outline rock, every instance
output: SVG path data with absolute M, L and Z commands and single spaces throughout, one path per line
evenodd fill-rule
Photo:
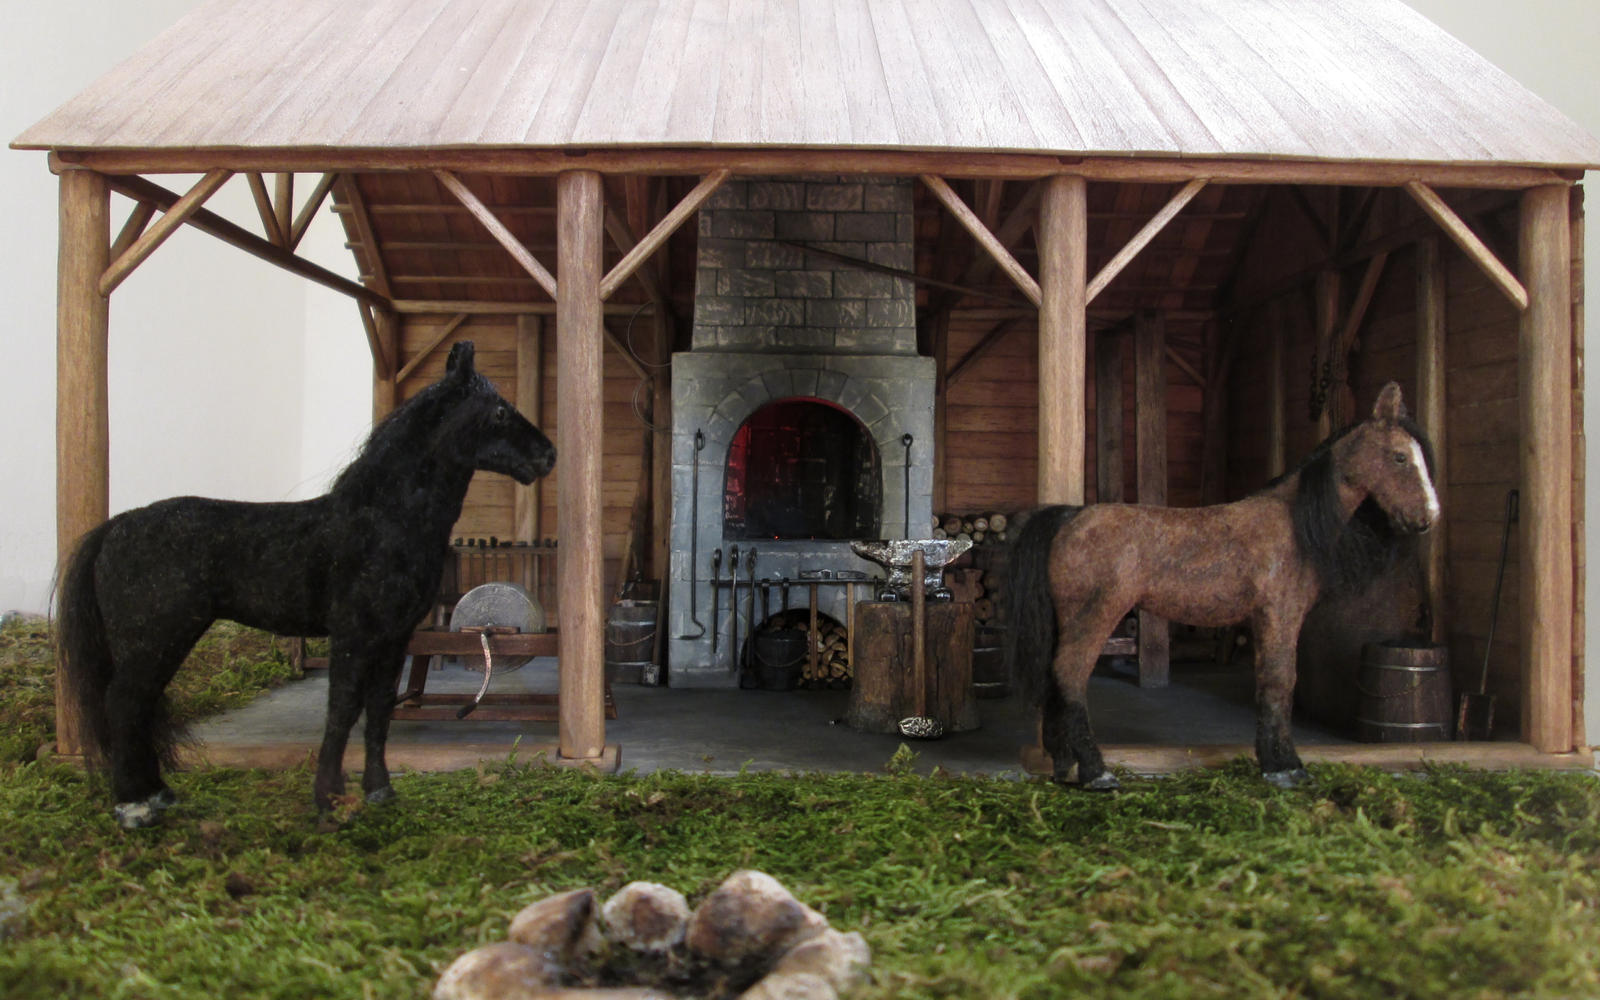
M 508 935 L 510 941 L 531 949 L 550 962 L 562 966 L 568 966 L 578 959 L 594 952 L 601 946 L 601 938 L 595 919 L 595 892 L 589 888 L 581 888 L 552 896 L 527 906 L 513 918 Z
M 864 981 L 871 962 L 871 949 L 858 932 L 842 933 L 830 927 L 820 934 L 793 946 L 774 966 L 773 975 L 805 973 L 818 976 L 826 980 L 837 993 L 846 994 Z
M 742 870 L 735 873 L 704 899 L 689 920 L 685 942 L 691 950 L 714 962 L 731 966 L 760 955 L 779 956 L 801 941 L 816 936 L 828 928 L 826 918 L 794 898 L 777 880 L 760 871 Z
M 684 896 L 676 890 L 657 883 L 639 881 L 627 884 L 605 904 L 602 914 L 610 940 L 636 951 L 655 954 L 665 953 L 684 940 L 690 911 Z
M 838 1000 L 838 994 L 825 978 L 814 974 L 798 973 L 775 973 L 766 977 L 740 995 L 739 1000 Z
M 460 956 L 442 974 L 433 991 L 433 1000 L 545 1000 L 559 975 L 559 968 L 533 948 L 513 942 L 502 942 L 479 947 Z

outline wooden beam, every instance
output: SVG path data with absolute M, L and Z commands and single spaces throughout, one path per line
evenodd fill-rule
M 107 179 L 91 171 L 64 171 L 59 181 L 59 227 L 56 384 L 56 524 L 58 571 L 66 566 L 81 537 L 108 518 L 110 441 L 108 408 L 109 300 L 98 284 L 110 260 L 110 211 Z M 82 724 L 64 672 L 58 668 L 55 675 L 57 748 L 60 753 L 82 753 Z
M 275 223 L 278 230 L 283 236 L 283 244 L 286 249 L 293 249 L 289 244 L 293 223 L 294 174 L 290 172 L 278 172 L 275 178 Z
M 1045 182 L 1037 228 L 1041 277 L 1038 346 L 1038 502 L 1082 505 L 1084 497 L 1085 430 L 1086 300 L 1087 183 L 1082 177 L 1056 176 Z
M 602 481 L 601 449 L 594 445 L 603 439 L 602 321 L 600 284 L 603 268 L 603 199 L 601 174 L 590 171 L 571 171 L 557 176 L 559 294 L 557 298 L 557 450 L 562 462 L 558 481 L 559 597 L 561 632 L 559 754 L 566 758 L 599 758 L 604 751 L 604 658 Z
M 649 233 L 607 273 L 600 285 L 600 294 L 602 301 L 609 298 L 622 283 L 665 242 L 730 176 L 731 170 L 723 168 L 710 172 L 694 189 L 656 224 Z
M 1406 183 L 1404 188 L 1427 214 L 1435 221 L 1499 289 L 1522 311 L 1529 307 L 1529 293 L 1517 279 L 1485 244 L 1432 188 L 1420 181 L 1413 180 Z
M 1096 387 L 1095 395 L 1097 460 L 1096 493 L 1095 501 L 1099 503 L 1119 503 L 1124 501 L 1123 476 L 1123 382 L 1125 331 L 1101 333 L 1096 337 L 1094 350 Z
M 1033 304 L 1039 306 L 1041 302 L 1041 284 L 1030 275 L 1000 241 L 950 187 L 942 178 L 931 174 L 923 174 L 921 180 L 955 218 L 959 221 Z
M 1162 315 L 1157 311 L 1145 310 L 1136 315 L 1134 331 L 1136 449 L 1136 499 L 1141 505 L 1166 506 L 1168 491 L 1167 396 L 1165 360 L 1165 327 Z M 1141 609 L 1137 640 L 1139 685 L 1144 688 L 1163 688 L 1170 683 L 1170 628 L 1167 620 Z
M 137 201 L 110 248 L 110 259 L 114 260 L 123 255 L 141 235 L 155 213 L 157 207 L 149 202 Z
M 1204 178 L 1197 178 L 1184 185 L 1149 222 L 1144 225 L 1129 241 L 1095 276 L 1087 285 L 1087 301 L 1091 302 L 1172 220 L 1209 182 Z
M 438 347 L 469 319 L 469 313 L 461 312 L 453 316 L 418 354 L 401 367 L 395 378 L 396 385 L 403 384 L 416 368 L 426 361 Z
M 1278 299 L 1266 304 L 1265 309 L 1268 343 L 1268 382 L 1266 395 L 1267 459 L 1267 477 L 1270 481 L 1284 474 L 1287 464 L 1286 351 L 1287 325 L 1285 321 L 1283 303 Z
M 886 265 L 826 248 L 788 239 L 776 239 L 776 243 L 798 249 L 817 256 L 847 264 L 857 269 L 890 275 L 908 280 L 916 284 L 953 293 L 948 302 L 953 303 L 963 297 L 979 298 L 1022 306 L 1014 297 L 995 293 L 973 285 L 952 282 L 919 274 L 915 271 Z
M 517 347 L 515 404 L 520 413 L 537 426 L 543 427 L 543 383 L 544 379 L 543 320 L 539 316 L 517 316 Z M 542 538 L 542 479 L 529 485 L 514 487 L 514 536 L 519 542 L 532 543 Z M 533 573 L 542 573 L 541 560 L 533 560 Z M 531 581 L 533 591 L 537 599 L 539 579 Z
M 279 226 L 278 214 L 261 173 L 256 171 L 246 172 L 246 178 L 262 224 L 265 238 L 276 246 L 285 247 L 287 243 L 287 232 Z
M 356 232 L 367 265 L 362 276 L 364 280 L 369 280 L 376 291 L 385 297 L 392 298 L 394 291 L 376 234 L 371 215 L 355 174 L 340 174 L 335 183 L 340 196 L 350 208 L 350 221 Z
M 471 213 L 507 251 L 520 266 L 539 283 L 552 298 L 557 298 L 557 280 L 526 248 L 518 239 L 480 199 L 454 174 L 446 170 L 434 170 L 434 175 L 445 188 L 468 209 Z
M 334 290 L 376 306 L 387 307 L 388 298 L 266 241 L 231 222 L 204 209 L 197 209 L 186 221 L 193 227 L 284 269 Z M 161 207 L 171 206 L 179 200 L 178 195 L 143 178 L 137 177 L 111 177 L 106 180 L 113 190 L 135 200 L 148 201 Z
M 1537 749 L 1551 754 L 1572 750 L 1572 689 L 1573 557 L 1570 551 L 1573 504 L 1571 253 L 1567 185 L 1551 185 L 1528 190 L 1522 199 L 1519 256 L 1528 288 L 1528 305 L 1520 321 L 1520 382 L 1522 478 L 1520 518 L 1520 633 L 1523 670 L 1523 737 Z
M 817 173 L 963 177 L 1012 180 L 1034 180 L 1066 173 L 1093 181 L 1132 183 L 1183 183 L 1202 177 L 1220 184 L 1296 184 L 1338 186 L 1399 186 L 1415 179 L 1436 187 L 1522 189 L 1535 185 L 1565 183 L 1580 175 L 1569 169 L 1496 165 L 1271 159 L 1099 156 L 1068 158 L 1048 154 L 844 149 L 677 148 L 603 149 L 470 149 L 345 150 L 280 148 L 240 150 L 53 150 L 53 163 L 79 166 L 107 173 L 196 173 L 218 166 L 240 170 L 285 171 L 446 171 L 547 177 L 572 169 L 575 152 L 581 152 L 585 168 L 608 174 L 699 176 L 724 168 L 739 176 Z
M 397 299 L 391 303 L 394 312 L 403 315 L 452 315 L 463 312 L 478 315 L 527 315 L 554 316 L 558 310 L 555 302 L 526 302 L 506 301 Z M 607 304 L 602 307 L 602 315 L 613 316 L 632 315 L 640 309 L 639 304 Z M 652 313 L 653 309 L 647 305 L 644 312 Z
M 605 210 L 605 228 L 613 243 L 624 257 L 638 245 L 632 229 L 624 218 L 608 204 Z M 651 267 L 639 267 L 633 274 L 649 301 L 659 310 L 664 308 L 668 300 L 657 273 Z
M 154 222 L 128 249 L 109 265 L 99 279 L 100 294 L 107 296 L 180 226 L 199 210 L 203 204 L 231 175 L 230 171 L 214 169 L 208 172 L 184 195 L 165 209 L 162 217 Z
M 1447 509 L 1449 488 L 1446 383 L 1447 292 L 1439 236 L 1431 235 L 1415 245 L 1415 303 L 1417 332 L 1416 419 L 1433 443 L 1434 461 L 1432 477 L 1441 507 Z M 1422 539 L 1424 577 L 1430 612 L 1432 642 L 1441 644 L 1447 640 L 1446 592 L 1447 540 L 1451 520 L 1445 516 Z
M 373 417 L 375 423 L 390 414 L 400 401 L 398 379 L 394 377 L 394 364 L 399 352 L 399 325 L 397 316 L 391 310 L 372 308 L 361 302 L 360 307 L 373 355 Z
M 314 219 L 315 215 L 339 177 L 337 173 L 329 172 L 323 174 L 294 219 L 290 231 L 287 249 L 292 251 L 296 248 Z

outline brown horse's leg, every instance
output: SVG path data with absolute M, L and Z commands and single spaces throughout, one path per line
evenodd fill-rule
M 1042 736 L 1045 748 L 1052 756 L 1054 781 L 1066 783 L 1071 763 L 1076 763 L 1078 783 L 1082 788 L 1109 791 L 1120 787 L 1117 778 L 1105 769 L 1104 761 L 1093 734 L 1087 706 L 1087 684 L 1099 653 L 1121 614 L 1106 615 L 1107 601 L 1095 599 L 1058 624 L 1061 639 L 1052 666 L 1053 684 L 1044 704 L 1042 723 Z
M 1278 788 L 1290 788 L 1310 779 L 1294 746 L 1291 729 L 1292 699 L 1296 673 L 1296 644 L 1298 627 L 1287 627 L 1281 622 L 1259 620 L 1254 623 L 1257 647 L 1256 682 L 1257 730 L 1256 751 L 1264 779 Z

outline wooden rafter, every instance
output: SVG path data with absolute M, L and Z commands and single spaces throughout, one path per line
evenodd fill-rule
M 1486 245 L 1432 188 L 1422 182 L 1413 180 L 1406 183 L 1404 188 L 1418 204 L 1517 307 L 1519 311 L 1526 310 L 1529 304 L 1528 293 L 1522 284 Z
M 1198 178 L 1190 181 L 1174 195 L 1162 209 L 1132 237 L 1129 241 L 1094 277 L 1089 283 L 1086 292 L 1086 300 L 1091 302 L 1166 226 L 1208 183 L 1206 179 Z
M 231 171 L 216 169 L 208 172 L 184 195 L 166 207 L 162 217 L 149 226 L 125 251 L 114 259 L 100 278 L 98 284 L 100 295 L 107 296 L 180 226 L 198 211 L 204 203 L 231 175 Z
M 351 210 L 351 222 L 363 247 L 368 267 L 366 275 L 377 292 L 387 298 L 394 294 L 365 199 L 354 174 L 341 174 L 335 182 L 343 199 Z
M 258 257 L 331 289 L 378 306 L 388 306 L 387 298 L 359 284 L 272 244 L 237 225 L 202 208 L 196 208 L 185 221 L 191 226 Z M 143 178 L 137 177 L 108 177 L 107 182 L 112 190 L 138 201 L 148 202 L 162 208 L 169 208 L 181 200 L 177 194 Z
M 247 173 L 246 177 L 261 221 L 265 235 L 269 242 L 281 247 L 287 247 L 287 233 L 279 224 L 278 214 L 261 173 L 253 171 Z
M 287 249 L 293 251 L 299 244 L 314 218 L 317 211 L 320 207 L 339 176 L 337 173 L 329 172 L 324 174 L 312 191 L 289 227 L 289 239 Z
M 975 363 L 1002 341 L 1007 335 L 1022 327 L 1024 317 L 1014 317 L 1001 320 L 990 328 L 959 360 L 950 366 L 946 375 L 946 385 L 954 384 Z
M 600 284 L 601 301 L 609 298 L 624 281 L 646 260 L 724 183 L 732 172 L 723 167 L 711 172 L 657 223 L 647 235 L 606 274 Z
M 998 238 L 959 197 L 942 178 L 931 174 L 922 174 L 921 180 L 948 210 L 968 231 L 1035 306 L 1041 305 L 1042 295 L 1039 282 L 1028 273 Z
M 155 213 L 157 207 L 152 203 L 145 201 L 137 201 L 110 249 L 110 258 L 114 260 L 121 256 L 141 235 Z
M 294 174 L 290 172 L 278 172 L 275 177 L 275 192 L 276 222 L 278 230 L 284 234 L 286 248 L 292 231 L 293 217 Z
M 468 209 L 524 270 L 533 277 L 552 298 L 557 298 L 557 280 L 500 220 L 456 175 L 446 170 L 434 170 L 434 175 L 445 188 Z
M 633 230 L 621 215 L 608 205 L 605 211 L 604 223 L 607 233 L 619 251 L 624 257 L 637 246 L 637 241 L 633 235 Z M 668 299 L 655 272 L 649 268 L 640 267 L 634 274 L 648 299 L 659 308 L 663 308 Z

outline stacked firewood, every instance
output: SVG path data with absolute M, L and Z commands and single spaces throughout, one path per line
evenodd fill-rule
M 959 566 L 945 572 L 945 584 L 956 601 L 972 603 L 977 624 L 984 625 L 996 623 L 998 616 L 998 601 L 1001 590 L 1001 581 L 997 572 L 983 566 Z
M 932 537 L 938 539 L 948 538 L 972 541 L 977 546 L 1006 542 L 1011 518 L 1002 512 L 961 515 L 948 513 L 936 515 L 933 520 Z
M 848 654 L 847 632 L 844 626 L 828 618 L 821 618 L 819 622 L 816 640 L 816 655 L 814 668 L 810 657 L 802 669 L 802 684 L 812 688 L 849 688 L 852 676 L 852 668 Z

